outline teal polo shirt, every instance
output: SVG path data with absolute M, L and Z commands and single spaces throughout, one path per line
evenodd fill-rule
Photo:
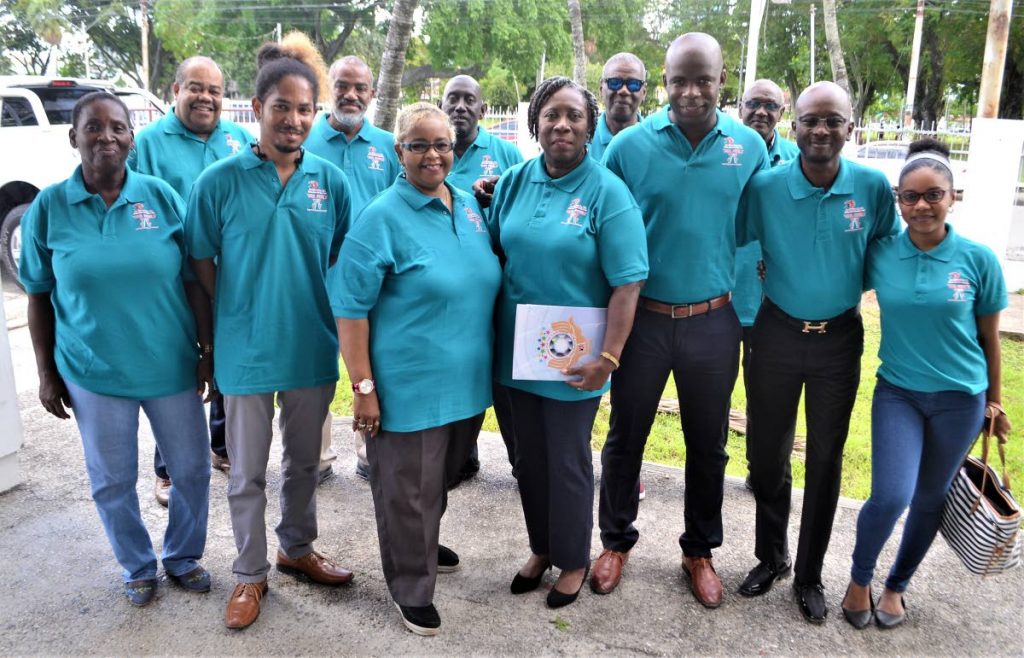
M 547 174 L 541 155 L 508 171 L 497 183 L 487 223 L 505 255 L 499 316 L 496 377 L 502 384 L 553 399 L 572 401 L 598 396 L 608 389 L 608 385 L 598 391 L 579 391 L 560 381 L 529 381 L 512 379 L 512 365 L 516 304 L 594 307 L 607 307 L 613 288 L 646 279 L 648 274 L 647 247 L 640 210 L 623 182 L 589 157 L 568 174 L 554 180 Z
M 907 232 L 876 241 L 869 246 L 865 277 L 866 287 L 876 290 L 881 313 L 881 338 L 879 375 L 892 384 L 908 390 L 922 392 L 959 391 L 975 395 L 988 389 L 987 362 L 978 338 L 977 318 L 998 312 L 1008 306 L 1006 284 L 997 258 L 990 248 L 960 236 L 947 224 L 947 235 L 941 243 L 927 252 L 922 252 L 911 241 Z
M 762 284 L 757 272 L 757 265 L 761 258 L 761 250 L 757 241 L 736 248 L 736 262 L 735 285 L 733 291 L 733 306 L 738 316 L 742 326 L 748 327 L 753 325 L 762 300 Z M 776 128 L 772 145 L 768 150 L 769 166 L 774 167 L 799 157 L 799 149 L 795 144 L 780 137 Z
M 805 320 L 821 320 L 831 318 L 859 304 L 864 277 L 864 259 L 869 243 L 897 232 L 897 216 L 891 188 L 883 172 L 841 158 L 837 177 L 828 191 L 812 186 L 804 175 L 798 158 L 755 176 L 744 195 L 736 218 L 740 244 L 757 239 L 760 243 L 767 272 L 764 284 L 765 295 L 792 317 Z
M 500 285 L 501 269 L 479 206 L 471 194 L 453 188 L 453 212 L 437 198 L 425 196 L 401 175 L 394 185 L 372 201 L 347 236 L 339 259 L 340 287 L 332 293 L 332 304 L 340 318 L 369 319 L 371 364 L 380 402 L 382 429 L 393 432 L 413 432 L 438 427 L 482 413 L 491 403 L 494 304 Z
M 95 394 L 147 400 L 177 394 L 196 386 L 197 340 L 195 321 L 185 295 L 182 276 L 187 267 L 183 222 L 184 201 L 165 181 L 128 170 L 120 196 L 108 209 L 100 196 L 86 190 L 80 165 L 67 180 L 44 189 L 35 199 L 21 222 L 20 280 L 28 293 L 50 293 L 56 322 L 55 357 L 60 376 Z
M 605 166 L 624 181 L 640 206 L 646 229 L 651 271 L 642 295 L 668 303 L 693 303 L 715 298 L 733 290 L 735 270 L 735 212 L 742 191 L 755 172 L 768 168 L 767 149 L 761 135 L 718 110 L 717 123 L 694 149 L 678 127 L 671 121 L 666 107 L 646 120 L 619 133 L 609 145 L 605 155 Z
M 308 152 L 283 188 L 273 162 L 260 160 L 250 148 L 211 166 L 198 178 L 189 201 L 186 232 L 190 255 L 196 259 L 216 258 L 218 263 L 214 312 L 215 346 L 215 376 L 221 392 L 231 395 L 255 394 L 325 385 L 338 379 L 336 331 L 325 281 L 329 262 L 337 256 L 350 221 L 350 198 L 346 177 L 337 167 Z
M 602 112 L 599 116 L 596 124 L 594 136 L 588 146 L 588 153 L 591 158 L 598 162 L 602 162 L 608 145 L 615 135 L 612 134 L 606 122 L 606 113 Z M 638 113 L 637 118 L 638 122 L 642 120 Z
M 307 152 L 312 153 L 341 168 L 346 175 L 351 192 L 351 204 L 353 216 L 357 215 L 374 196 L 393 184 L 402 169 L 395 152 L 395 139 L 393 134 L 372 125 L 369 121 L 364 119 L 360 130 L 350 142 L 345 134 L 336 130 L 331 126 L 326 113 L 316 119 L 303 146 Z
M 187 199 L 196 180 L 205 169 L 215 162 L 238 153 L 255 140 L 245 128 L 223 118 L 206 140 L 189 131 L 172 111 L 146 127 L 137 135 L 135 146 L 129 158 L 129 166 L 140 173 L 156 176 L 169 183 L 183 199 Z
M 499 176 L 513 166 L 523 161 L 522 155 L 516 146 L 510 142 L 492 135 L 479 125 L 477 136 L 473 143 L 461 157 L 456 156 L 446 182 L 455 187 L 472 193 L 472 186 L 477 180 L 491 176 Z

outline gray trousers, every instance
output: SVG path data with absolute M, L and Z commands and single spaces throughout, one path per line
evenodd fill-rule
M 272 423 L 274 412 L 274 393 L 224 396 L 227 421 L 226 443 L 231 465 L 228 488 L 228 500 L 238 557 L 232 566 L 238 582 L 259 582 L 265 580 L 270 567 L 267 554 L 266 523 L 266 473 L 272 437 Z M 312 543 L 317 538 L 316 504 L 315 498 L 321 447 L 321 432 L 328 407 L 334 395 L 335 382 L 318 387 L 296 389 L 277 392 L 283 448 L 280 493 L 281 520 L 276 529 L 280 549 L 293 560 L 313 551 Z
M 440 520 L 446 508 L 448 474 L 457 474 L 475 445 L 484 418 L 482 414 L 439 427 L 413 432 L 381 432 L 366 442 L 370 474 L 370 482 L 376 517 L 383 572 L 392 597 L 399 605 L 417 607 L 430 605 L 433 599 L 437 570 L 437 557 Z

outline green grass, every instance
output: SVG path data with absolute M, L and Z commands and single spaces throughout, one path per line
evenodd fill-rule
M 849 437 L 845 449 L 841 494 L 851 498 L 866 499 L 870 492 L 870 410 L 876 370 L 879 364 L 877 356 L 880 336 L 878 309 L 866 303 L 863 309 L 865 324 L 865 346 L 859 390 L 851 421 Z M 1024 428 L 1024 343 L 1011 339 L 1002 339 L 1003 405 L 1014 424 L 1007 448 L 1007 465 L 1011 482 L 1024 483 L 1024 447 L 1021 443 L 1021 435 Z M 685 464 L 685 454 L 678 415 L 658 413 L 647 444 L 645 460 L 682 468 Z M 742 477 L 746 475 L 745 445 L 743 436 L 730 432 L 727 447 L 730 458 L 726 474 Z M 804 469 L 800 447 L 806 434 L 802 401 L 797 426 L 797 449 L 793 459 L 793 478 L 795 487 L 803 487 Z M 330 410 L 337 415 L 351 415 L 351 388 L 342 366 L 342 377 Z M 609 408 L 607 398 L 602 401 L 593 430 L 592 446 L 595 451 L 601 450 L 608 430 Z M 732 408 L 745 409 L 745 397 L 741 383 L 734 390 Z M 492 410 L 488 410 L 484 425 L 486 431 L 498 432 L 498 428 Z M 670 378 L 662 397 L 668 399 L 676 399 L 675 383 Z M 998 458 L 993 450 L 990 460 L 998 470 Z M 980 453 L 980 443 L 975 453 Z

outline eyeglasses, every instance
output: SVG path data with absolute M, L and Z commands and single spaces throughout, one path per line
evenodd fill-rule
M 418 154 L 425 154 L 432 148 L 439 154 L 444 154 L 452 151 L 454 147 L 454 143 L 450 141 L 440 141 L 432 143 L 421 141 L 407 143 L 401 143 L 400 146 L 405 150 Z
M 947 193 L 947 189 L 933 188 L 923 193 L 909 190 L 902 191 L 897 194 L 897 198 L 902 205 L 909 206 L 914 206 L 923 198 L 927 203 L 932 205 L 940 203 L 945 197 Z
M 613 77 L 602 80 L 610 91 L 619 91 L 624 85 L 630 93 L 634 93 L 638 92 L 643 88 L 645 81 L 640 79 L 630 78 Z
M 829 130 L 836 130 L 842 128 L 848 124 L 848 120 L 844 117 L 838 116 L 821 117 L 815 116 L 803 116 L 798 118 L 798 123 L 802 126 L 809 129 L 814 129 L 823 123 Z
M 760 108 L 764 108 L 768 113 L 773 113 L 781 109 L 781 105 L 772 101 L 747 100 L 743 103 L 746 109 L 753 111 L 755 111 Z

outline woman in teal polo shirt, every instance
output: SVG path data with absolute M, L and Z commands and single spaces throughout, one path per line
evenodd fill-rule
M 505 172 L 495 185 L 488 221 L 504 261 L 502 296 L 499 314 L 496 376 L 499 392 L 508 391 L 512 417 L 503 422 L 514 434 L 515 467 L 532 555 L 514 578 L 510 590 L 516 595 L 537 589 L 547 568 L 558 567 L 562 572 L 546 599 L 551 608 L 575 602 L 589 566 L 594 482 L 590 438 L 596 411 L 631 329 L 640 289 L 648 274 L 646 237 L 640 211 L 626 185 L 616 176 L 587 156 L 587 144 L 593 137 L 598 114 L 594 95 L 565 77 L 553 77 L 541 83 L 532 97 L 528 111 L 529 131 L 540 143 L 542 154 Z M 517 304 L 608 308 L 608 321 L 603 344 L 591 350 L 598 358 L 580 367 L 563 369 L 568 381 L 533 381 L 513 379 L 512 366 Z
M 209 354 L 196 346 L 209 345 L 211 331 L 206 299 L 193 282 L 186 296 L 186 258 L 183 228 L 184 202 L 165 181 L 128 170 L 125 164 L 134 141 L 128 111 L 121 100 L 105 91 L 84 95 L 73 108 L 70 139 L 82 162 L 69 179 L 46 189 L 38 195 L 22 221 L 21 281 L 29 296 L 29 323 L 39 371 L 41 402 L 48 412 L 65 420 L 71 407 L 80 430 L 93 498 L 123 575 L 126 596 L 135 606 L 150 603 L 157 588 L 157 558 L 141 516 L 136 490 L 139 410 L 144 410 L 173 481 L 161 559 L 169 579 L 192 591 L 210 591 L 210 576 L 199 563 L 206 541 L 210 460 L 202 394 L 213 378 Z
M 398 118 L 395 149 L 405 172 L 362 211 L 345 240 L 338 262 L 340 284 L 331 303 L 336 312 L 341 351 L 354 387 L 354 430 L 368 433 L 367 452 L 383 569 L 388 588 L 407 628 L 420 635 L 437 635 L 441 619 L 432 602 L 437 572 L 455 571 L 459 556 L 438 543 L 440 521 L 446 506 L 446 479 L 458 473 L 473 448 L 490 400 L 494 305 L 500 284 L 500 267 L 478 204 L 469 194 L 445 183 L 453 161 L 453 132 L 446 114 L 435 106 L 421 102 L 404 110 Z
M 995 417 L 995 433 L 1004 441 L 1011 425 L 1001 405 L 999 313 L 1008 303 L 1004 280 L 997 258 L 990 249 L 960 236 L 946 221 L 955 201 L 948 147 L 930 138 L 911 143 L 898 188 L 898 205 L 907 227 L 902 234 L 878 241 L 869 249 L 866 267 L 866 287 L 876 289 L 882 322 L 880 365 L 872 408 L 872 492 L 859 515 L 850 583 L 842 606 L 845 618 L 858 629 L 869 624 L 873 613 L 878 626 L 888 629 L 905 621 L 904 591 L 931 544 L 940 525 L 945 496 L 964 455 L 976 437 L 985 417 Z M 870 587 L 877 558 L 902 513 L 910 507 L 897 555 L 876 608 Z

